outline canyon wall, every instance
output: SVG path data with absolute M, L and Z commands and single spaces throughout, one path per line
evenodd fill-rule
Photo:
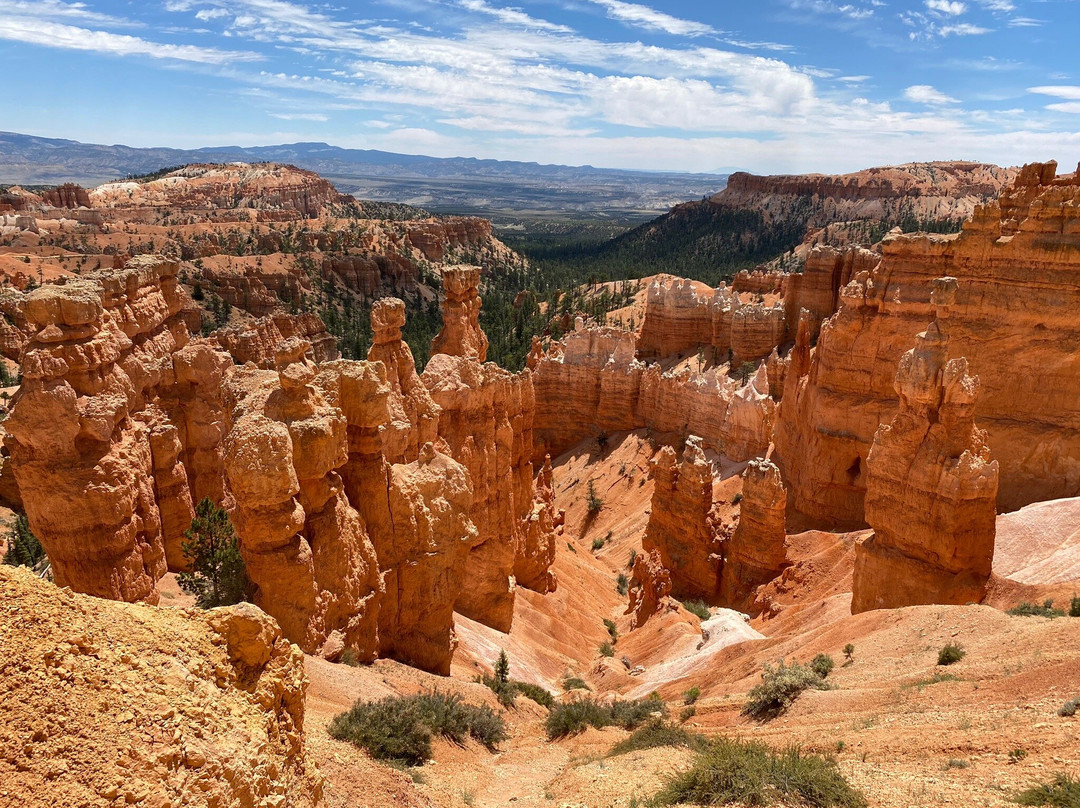
M 633 333 L 613 328 L 587 328 L 582 324 L 544 352 L 536 344 L 528 362 L 533 371 L 536 406 L 534 459 L 562 453 L 583 439 L 603 433 L 644 428 L 685 436 L 698 435 L 704 445 L 739 461 L 764 453 L 771 439 L 776 406 L 769 396 L 765 366 L 743 386 L 714 369 L 701 373 L 686 369 L 663 372 L 658 365 L 648 365 L 634 358 L 636 346 Z
M 863 523 L 867 456 L 879 424 L 891 422 L 899 406 L 893 383 L 900 358 L 933 315 L 930 299 L 936 277 L 955 276 L 960 283 L 950 318 L 950 350 L 967 358 L 972 372 L 981 381 L 975 416 L 986 431 L 991 452 L 1000 464 L 999 509 L 1010 510 L 1031 502 L 1080 494 L 1080 359 L 1072 346 L 1080 339 L 1080 325 L 1072 313 L 1080 303 L 1080 181 L 1075 174 L 1056 178 L 1056 163 L 1027 165 L 998 201 L 979 207 L 960 235 L 890 234 L 882 243 L 882 259 L 872 270 L 859 272 L 841 289 L 839 311 L 824 324 L 806 371 L 793 378 L 789 369 L 778 422 L 776 459 L 783 472 L 794 508 L 824 521 Z
M 853 584 L 852 612 L 934 603 L 961 604 L 983 600 L 993 560 L 999 468 L 987 445 L 986 434 L 975 426 L 975 410 L 980 391 L 979 378 L 970 376 L 966 358 L 949 359 L 952 308 L 957 298 L 957 279 L 946 277 L 935 280 L 931 301 L 937 309 L 937 317 L 916 339 L 916 346 L 902 356 L 894 381 L 900 408 L 889 424 L 878 428 L 867 461 L 866 518 L 875 531 L 857 546 Z

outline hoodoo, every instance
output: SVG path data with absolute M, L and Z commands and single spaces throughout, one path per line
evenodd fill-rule
M 901 408 L 890 424 L 879 427 L 867 460 L 866 517 L 875 532 L 856 548 L 852 612 L 933 603 L 959 604 L 983 600 L 993 559 L 999 464 L 991 459 L 985 432 L 975 426 L 974 415 L 980 380 L 968 374 L 968 360 L 948 357 L 951 310 L 957 299 L 957 279 L 945 276 L 934 281 L 931 303 L 938 310 L 935 320 L 916 339 L 916 346 L 903 356 L 894 382 Z
M 756 588 L 781 574 L 787 564 L 785 519 L 786 509 L 786 494 L 778 468 L 770 460 L 762 458 L 748 462 L 742 477 L 743 484 L 738 525 L 724 549 L 725 556 L 721 582 L 721 600 L 724 605 L 754 614 L 759 610 L 753 604 Z

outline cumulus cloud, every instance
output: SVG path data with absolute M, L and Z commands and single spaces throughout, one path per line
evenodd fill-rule
M 926 0 L 925 5 L 930 10 L 944 15 L 953 16 L 958 16 L 964 13 L 967 9 L 966 3 L 955 0 Z

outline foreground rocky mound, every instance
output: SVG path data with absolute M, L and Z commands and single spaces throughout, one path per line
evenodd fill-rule
M 242 806 L 246 808 L 306 808 L 319 802 L 323 782 L 308 760 L 304 735 L 304 698 L 307 681 L 300 652 L 283 638 L 275 622 L 250 604 L 202 612 L 186 612 L 110 602 L 61 590 L 21 569 L 0 567 L 0 711 L 0 794 L 33 805 Z

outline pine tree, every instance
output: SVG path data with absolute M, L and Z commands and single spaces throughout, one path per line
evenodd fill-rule
M 191 566 L 191 571 L 178 574 L 178 583 L 183 590 L 195 595 L 197 605 L 206 608 L 235 604 L 245 599 L 248 582 L 236 535 L 227 513 L 207 497 L 198 504 L 190 529 L 184 533 L 188 540 L 182 544 L 183 551 Z
M 503 685 L 509 683 L 509 662 L 505 650 L 501 650 L 498 659 L 494 668 L 494 674 L 496 682 Z
M 17 514 L 8 539 L 8 547 L 3 557 L 3 564 L 10 566 L 24 566 L 35 570 L 41 561 L 46 558 L 45 550 L 39 541 L 30 529 L 28 519 L 25 514 Z

